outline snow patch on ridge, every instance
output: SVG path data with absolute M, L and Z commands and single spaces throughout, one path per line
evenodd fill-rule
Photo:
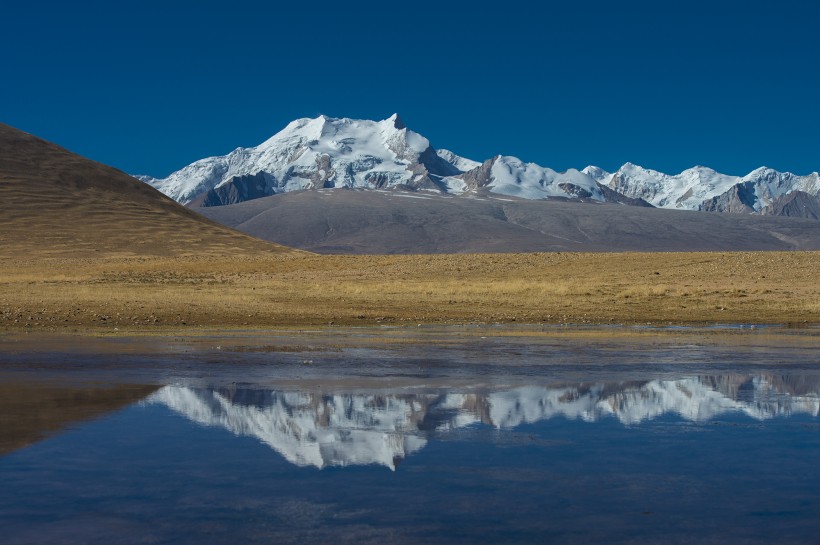
M 534 163 L 526 163 L 517 158 L 508 156 L 500 156 L 494 162 L 491 169 L 491 181 L 487 186 L 491 192 L 528 199 L 539 199 L 555 197 L 570 198 L 583 198 L 602 201 L 605 199 L 593 178 L 577 170 L 571 169 L 563 173 L 559 173 L 551 169 L 542 167 Z
M 480 162 L 471 160 L 457 155 L 451 151 L 445 149 L 437 150 L 437 155 L 448 163 L 452 165 L 460 171 L 465 172 L 481 166 Z

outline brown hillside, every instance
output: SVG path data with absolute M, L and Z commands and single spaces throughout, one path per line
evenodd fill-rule
M 239 251 L 283 252 L 288 248 L 257 240 L 217 224 L 186 209 L 147 185 L 118 170 L 84 158 L 46 141 L 0 123 L 0 256 L 24 258 L 53 257 L 102 257 L 155 255 L 164 256 L 192 254 L 228 254 Z

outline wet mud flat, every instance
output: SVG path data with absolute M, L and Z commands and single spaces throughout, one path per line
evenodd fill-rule
M 815 462 L 820 452 L 820 329 L 715 327 L 702 329 L 506 327 L 355 328 L 265 331 L 201 331 L 194 334 L 139 337 L 4 336 L 0 342 L 0 519 L 7 543 L 190 543 L 281 542 L 438 543 L 633 542 L 814 543 L 820 526 L 820 475 Z

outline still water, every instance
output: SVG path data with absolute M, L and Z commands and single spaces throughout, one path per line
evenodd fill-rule
M 0 459 L 0 525 L 3 543 L 709 543 L 820 543 L 820 340 L 815 332 L 660 332 L 623 336 L 496 331 L 365 334 L 354 343 L 324 332 L 259 337 L 176 339 L 153 346 L 117 341 L 90 350 L 65 347 L 57 341 L 1 345 L 4 449 Z

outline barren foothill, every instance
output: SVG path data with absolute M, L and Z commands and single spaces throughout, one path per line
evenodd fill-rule
M 218 253 L 229 255 L 233 252 L 290 252 L 294 250 L 252 238 L 211 221 L 181 206 L 147 185 L 118 170 L 82 157 L 49 142 L 0 123 L 0 257 L 4 262 L 18 258 L 33 260 L 55 259 L 42 267 L 59 266 L 59 258 L 88 259 L 146 256 L 175 256 L 202 253 Z
M 193 208 L 205 216 L 255 237 L 288 246 L 322 254 L 421 254 L 633 251 L 637 252 L 672 251 L 679 252 L 820 250 L 820 224 L 817 220 L 744 214 L 712 213 L 559 200 L 532 200 L 482 193 L 463 198 L 398 190 L 385 191 L 334 189 L 287 192 L 231 205 Z

